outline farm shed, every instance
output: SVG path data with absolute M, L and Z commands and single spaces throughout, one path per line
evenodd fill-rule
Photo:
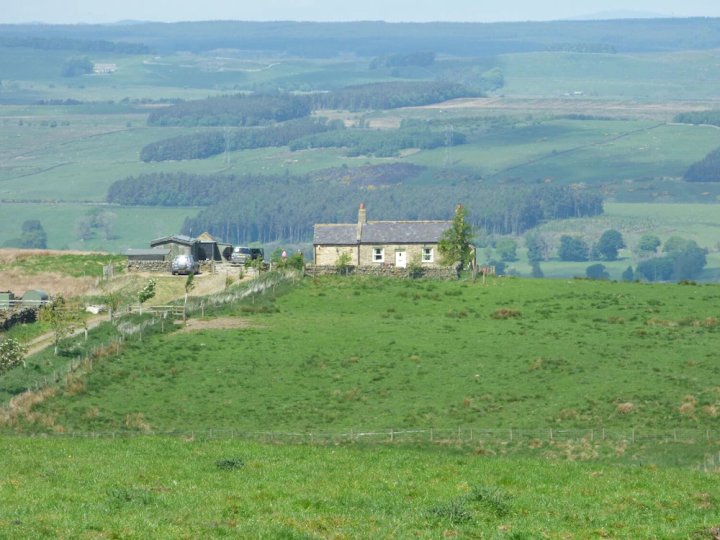
M 9 291 L 0 291 L 0 309 L 8 309 L 12 307 L 15 296 L 13 292 Z
M 349 257 L 349 264 L 360 267 L 386 265 L 404 268 L 412 261 L 419 261 L 424 267 L 440 267 L 438 249 L 438 244 L 444 232 L 453 225 L 451 221 L 368 221 L 365 207 L 361 203 L 356 224 L 316 224 L 314 228 L 313 246 L 314 263 L 319 266 L 331 266 L 336 264 L 340 256 L 346 253 Z
M 170 259 L 182 254 L 185 255 L 191 255 L 197 259 L 199 259 L 198 254 L 198 243 L 197 239 L 183 235 L 173 235 L 155 239 L 150 242 L 150 247 L 153 249 L 159 248 L 169 250 L 169 255 Z
M 36 289 L 38 290 L 29 290 L 24 293 L 21 300 L 23 307 L 33 307 L 42 305 L 50 301 L 50 297 L 48 293 L 42 290 Z
M 197 237 L 198 247 L 198 260 L 206 260 L 221 261 L 224 259 L 228 260 L 232 253 L 233 245 L 217 241 L 214 237 L 207 232 L 205 232 Z
M 128 262 L 139 261 L 167 261 L 171 250 L 166 248 L 146 249 L 135 249 L 131 248 L 125 250 L 122 254 L 128 257 Z

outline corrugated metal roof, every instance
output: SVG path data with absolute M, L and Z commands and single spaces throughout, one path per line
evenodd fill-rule
M 313 244 L 318 245 L 351 245 L 357 243 L 356 234 L 356 224 L 316 224 L 314 228 Z

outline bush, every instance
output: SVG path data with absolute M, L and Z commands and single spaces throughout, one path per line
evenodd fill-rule
M 16 339 L 12 338 L 7 338 L 0 341 L 0 374 L 11 369 L 16 366 L 22 364 L 24 365 L 24 356 L 27 351 L 26 347 Z

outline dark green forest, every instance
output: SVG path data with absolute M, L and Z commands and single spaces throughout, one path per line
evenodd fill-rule
M 461 201 L 471 212 L 470 218 L 473 224 L 488 233 L 520 233 L 546 220 L 602 214 L 602 199 L 597 195 L 565 186 L 485 186 L 471 180 L 432 186 L 401 182 L 390 182 L 381 188 L 369 189 L 367 183 L 327 181 L 328 177 L 337 178 L 339 172 L 336 168 L 331 175 L 297 176 L 252 176 L 169 174 L 153 174 L 127 178 L 114 183 L 108 193 L 107 202 L 129 205 L 170 206 L 205 206 L 197 216 L 186 220 L 182 232 L 196 234 L 205 230 L 226 240 L 237 243 L 277 241 L 304 242 L 310 240 L 314 223 L 353 222 L 356 218 L 357 205 L 363 201 L 369 209 L 371 219 L 441 220 L 450 218 L 456 203 Z M 418 173 L 412 168 L 405 172 L 413 175 Z
M 431 149 L 446 146 L 454 146 L 466 143 L 466 138 L 464 134 L 455 132 L 448 133 L 415 129 L 385 130 L 353 129 L 320 133 L 309 135 L 293 140 L 289 145 L 291 150 L 295 151 L 314 148 L 347 148 L 346 156 L 372 155 L 378 157 L 391 157 L 397 155 L 400 150 L 410 148 Z
M 720 110 L 709 110 L 705 111 L 698 111 L 681 113 L 675 116 L 673 120 L 674 122 L 698 125 L 711 125 L 720 126 Z
M 237 95 L 208 98 L 203 100 L 197 100 L 181 102 L 166 108 L 153 111 L 148 117 L 147 124 L 155 126 L 182 126 L 186 127 L 203 126 L 253 126 L 282 121 L 308 116 L 311 111 L 311 105 L 308 99 L 303 97 L 287 95 L 276 96 L 262 95 Z
M 720 147 L 711 152 L 703 159 L 691 165 L 684 175 L 684 180 L 691 182 L 720 182 Z
M 295 140 L 308 135 L 319 133 L 334 129 L 340 129 L 344 127 L 341 122 L 328 123 L 324 119 L 302 118 L 264 127 L 236 128 L 225 130 L 216 130 L 179 136 L 151 143 L 141 149 L 140 159 L 145 162 L 175 160 L 203 159 L 229 151 L 268 147 L 284 146 Z

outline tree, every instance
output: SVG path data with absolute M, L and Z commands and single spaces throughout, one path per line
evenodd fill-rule
M 540 266 L 540 265 L 539 261 L 532 261 L 531 266 L 531 274 L 533 278 L 544 278 L 544 274 Z
M 347 275 L 350 267 L 351 257 L 349 253 L 343 251 L 339 256 L 335 264 L 337 272 L 341 274 Z
M 656 257 L 640 262 L 636 268 L 635 275 L 637 277 L 643 278 L 648 281 L 667 281 L 672 278 L 674 269 L 673 260 L 668 257 Z
M 619 249 L 625 247 L 625 243 L 621 234 L 621 233 L 613 229 L 609 229 L 602 234 L 596 245 L 596 249 L 602 259 L 609 261 L 613 261 L 617 259 Z
M 58 356 L 59 346 L 60 342 L 71 334 L 74 330 L 74 326 L 77 321 L 77 313 L 74 313 L 68 305 L 62 295 L 58 295 L 51 303 L 45 305 L 40 312 L 40 320 L 49 324 L 53 331 L 54 339 L 54 354 Z
M 610 277 L 607 271 L 606 272 L 606 267 L 601 263 L 591 265 L 586 268 L 586 277 L 590 279 L 599 280 L 606 280 Z
M 517 261 L 517 245 L 516 241 L 510 238 L 502 238 L 496 242 L 495 249 L 498 254 L 502 260 L 508 262 Z
M 587 261 L 589 250 L 585 241 L 580 238 L 564 235 L 560 239 L 560 246 L 558 252 L 559 258 L 564 261 Z
M 467 215 L 467 211 L 462 205 L 458 204 L 456 208 L 455 215 L 451 227 L 444 232 L 438 246 L 442 264 L 449 266 L 458 264 L 460 268 L 466 267 L 471 261 L 473 252 L 473 247 L 471 243 L 473 235 L 472 227 L 466 219 Z
M 634 280 L 635 278 L 632 266 L 628 266 L 621 276 L 622 280 L 626 282 L 630 282 Z
M 27 220 L 22 223 L 20 241 L 20 247 L 27 248 L 47 249 L 47 235 L 40 221 L 38 220 Z
M 644 234 L 639 239 L 637 247 L 638 251 L 642 254 L 652 254 L 656 253 L 657 249 L 661 244 L 660 238 L 655 235 L 649 234 Z
M 548 245 L 544 238 L 539 233 L 531 233 L 525 236 L 525 245 L 527 249 L 527 255 L 529 263 L 537 262 L 547 259 Z

